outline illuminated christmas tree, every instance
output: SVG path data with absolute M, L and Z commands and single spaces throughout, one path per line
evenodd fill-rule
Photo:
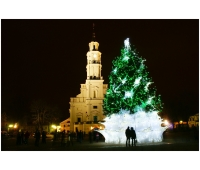
M 124 42 L 124 46 L 121 50 L 121 55 L 113 61 L 113 67 L 111 72 L 109 76 L 109 87 L 106 93 L 103 106 L 104 112 L 106 116 L 104 125 L 106 129 L 98 131 L 103 134 L 105 138 L 107 143 L 124 143 L 126 139 L 125 134 L 125 130 L 128 126 L 134 128 L 136 132 L 137 138 L 138 143 L 154 142 L 158 142 L 162 141 L 162 134 L 166 129 L 168 127 L 162 127 L 162 119 L 158 116 L 158 112 L 162 110 L 162 105 L 160 95 L 156 95 L 156 90 L 151 84 L 153 83 L 151 78 L 148 77 L 148 73 L 147 68 L 144 64 L 145 60 L 140 57 L 136 50 L 131 48 L 128 37 Z
M 144 66 L 145 59 L 141 59 L 135 49 L 133 51 L 129 43 L 129 39 L 125 39 L 125 47 L 121 51 L 121 56 L 117 57 L 113 62 L 113 66 L 112 71 L 109 76 L 109 89 L 108 89 L 105 97 L 103 106 L 105 116 L 109 116 L 114 113 L 118 113 L 121 109 L 130 111 L 130 114 L 133 114 L 139 110 L 150 111 L 162 111 L 162 104 L 160 98 L 160 96 L 156 96 L 156 88 L 150 88 L 152 82 L 151 78 L 148 77 L 148 73 L 145 64 Z

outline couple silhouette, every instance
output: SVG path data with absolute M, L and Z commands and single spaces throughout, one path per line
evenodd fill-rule
M 130 146 L 130 138 L 132 141 L 131 143 L 133 147 L 133 145 L 136 146 L 136 133 L 134 129 L 133 128 L 132 126 L 131 129 L 128 127 L 130 126 L 128 126 L 125 132 L 126 138 L 126 147 L 129 146 Z

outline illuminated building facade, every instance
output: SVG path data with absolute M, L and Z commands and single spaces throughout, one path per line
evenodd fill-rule
M 194 115 L 189 117 L 188 124 L 188 125 L 190 128 L 195 127 L 199 127 L 199 113 L 198 113 Z
M 85 84 L 81 84 L 80 93 L 75 97 L 71 97 L 69 102 L 70 106 L 69 112 L 70 114 L 70 131 L 74 131 L 75 132 L 80 130 L 86 133 L 87 135 L 89 131 L 95 128 L 100 129 L 104 128 L 104 125 L 97 123 L 102 121 L 105 117 L 103 114 L 103 109 L 102 107 L 104 96 L 107 90 L 107 84 L 103 84 L 103 78 L 101 74 L 102 67 L 101 62 L 101 52 L 98 51 L 99 43 L 95 41 L 91 41 L 89 44 L 89 50 L 86 55 L 87 57 L 87 67 L 86 65 L 87 78 Z
M 66 130 L 65 131 L 65 132 L 69 132 L 70 130 L 70 118 L 69 118 L 65 120 L 60 123 L 60 131 Z

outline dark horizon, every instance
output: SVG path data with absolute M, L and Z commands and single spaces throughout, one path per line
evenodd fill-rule
M 141 57 L 146 59 L 145 63 L 148 68 L 149 74 L 153 81 L 157 89 L 157 93 L 161 95 L 161 99 L 164 103 L 163 116 L 173 121 L 187 121 L 188 117 L 199 112 L 199 20 L 197 19 L 129 19 L 118 20 L 112 19 L 102 19 L 98 20 L 90 19 L 62 19 L 46 20 L 40 19 L 36 20 L 32 19 L 1 19 L 1 113 L 6 112 L 11 119 L 16 120 L 24 114 L 30 112 L 30 105 L 33 100 L 42 99 L 51 105 L 56 105 L 61 109 L 62 113 L 61 120 L 69 118 L 69 105 L 70 97 L 76 97 L 80 92 L 80 84 L 84 84 L 86 79 L 86 67 L 87 59 L 86 54 L 89 49 L 88 45 L 92 40 L 92 35 L 93 31 L 92 26 L 95 22 L 95 29 L 96 41 L 99 42 L 99 50 L 102 54 L 102 75 L 104 79 L 104 84 L 109 84 L 108 76 L 112 69 L 112 62 L 115 57 L 120 55 L 120 51 L 126 38 L 130 37 L 130 43 L 135 46 Z

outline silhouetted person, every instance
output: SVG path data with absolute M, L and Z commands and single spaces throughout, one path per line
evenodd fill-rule
M 130 132 L 130 137 L 132 141 L 132 147 L 133 145 L 133 140 L 134 142 L 134 146 L 136 146 L 136 133 L 134 129 L 133 128 L 132 126 Z
M 61 136 L 61 146 L 64 146 L 65 144 L 65 130 L 63 130 Z
M 30 134 L 27 130 L 24 136 L 25 136 L 25 144 L 28 144 L 28 141 Z
M 22 129 L 21 134 L 21 144 L 24 144 L 25 143 L 24 136 L 24 131 Z
M 78 137 L 77 135 L 78 138 L 78 142 L 81 143 L 82 141 L 82 132 L 81 129 L 78 133 Z
M 83 141 L 85 137 L 85 130 L 83 133 Z
M 96 142 L 100 141 L 99 140 L 99 134 L 100 133 L 96 132 Z
M 94 130 L 91 130 L 92 142 L 96 140 L 95 139 Z
M 44 130 L 42 133 L 42 143 L 46 143 L 46 132 Z
M 69 132 L 68 135 L 68 139 L 67 137 L 68 141 L 68 146 L 72 145 L 73 147 L 73 140 L 74 136 L 73 138 L 74 134 L 74 133 Z
M 35 133 L 35 146 L 39 146 L 40 134 L 39 130 L 37 129 Z
M 54 133 L 53 141 L 53 145 L 55 145 L 55 143 L 57 140 L 57 128 Z
M 21 134 L 18 130 L 17 136 L 17 140 L 16 144 L 19 145 L 21 145 Z
M 71 132 L 70 135 L 70 141 L 72 145 L 73 146 L 75 135 L 76 135 L 75 132 Z
M 82 136 L 84 135 L 83 131 L 79 131 L 81 132 L 80 135 L 81 140 L 82 142 L 84 137 Z
M 126 138 L 126 146 L 128 146 L 129 145 L 130 147 L 130 131 L 129 126 L 128 126 L 125 132 Z
M 91 144 L 92 142 L 92 133 L 93 132 L 89 131 L 89 138 Z
M 79 132 L 77 126 L 76 128 L 76 134 L 77 142 L 79 142 Z

